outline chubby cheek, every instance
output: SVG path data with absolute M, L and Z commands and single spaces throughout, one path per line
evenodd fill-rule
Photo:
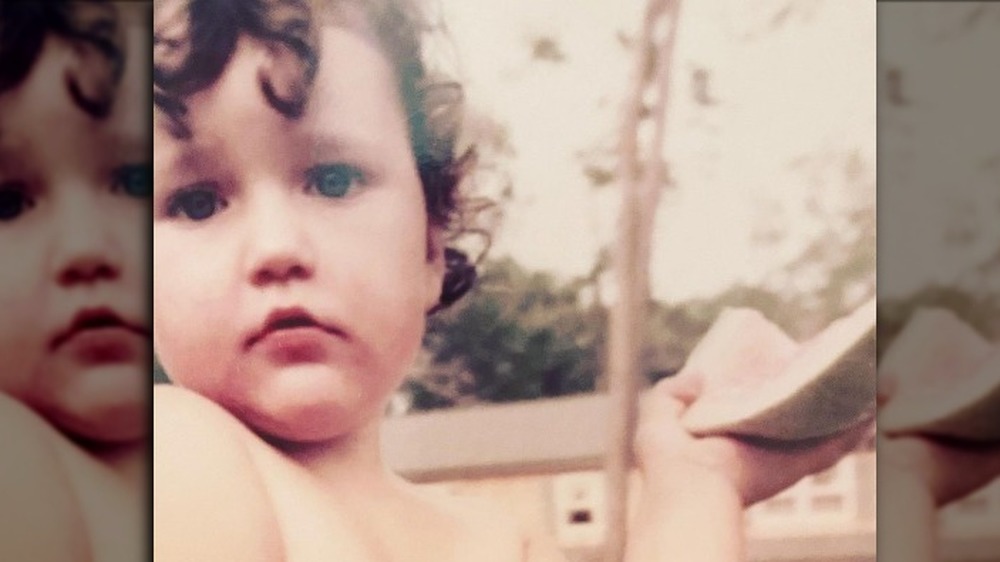
M 411 367 L 420 348 L 425 326 L 424 315 L 422 309 L 416 300 L 404 303 L 411 306 L 388 307 L 367 311 L 371 333 L 367 340 L 366 352 L 370 359 L 368 369 L 375 380 L 379 381 L 378 388 L 369 389 L 373 400 L 380 403 L 385 401 L 402 381 Z
M 426 259 L 426 239 L 421 223 L 417 222 L 421 228 L 409 228 L 406 236 L 396 233 L 383 235 L 381 247 L 367 256 L 364 267 L 373 274 L 359 277 L 350 291 L 364 298 L 354 299 L 355 317 L 359 319 L 358 330 L 363 330 L 370 344 L 369 350 L 374 355 L 378 371 L 395 386 L 401 381 L 413 362 L 422 342 L 428 306 L 426 290 L 429 277 L 435 274 Z
M 31 385 L 34 372 L 43 361 L 46 341 L 39 326 L 32 322 L 30 315 L 21 313 L 16 307 L 6 306 L 0 301 L 4 314 L 0 321 L 0 383 L 0 392 L 22 398 Z
M 46 289 L 50 284 L 42 274 L 45 269 L 42 259 L 44 248 L 31 242 L 31 238 L 14 241 L 4 239 L 4 233 L 0 232 L 0 263 L 18 265 L 0 268 L 0 392 L 18 395 L 27 390 L 31 376 L 45 356 L 48 336 L 45 332 L 44 319 L 51 316 L 50 305 Z
M 154 349 L 167 374 L 174 382 L 210 397 L 220 392 L 233 328 L 234 297 L 225 275 L 227 267 L 224 256 L 188 251 L 193 247 L 182 243 L 183 239 L 166 234 L 156 233 L 154 250 L 153 317 Z
M 149 201 L 140 201 L 138 205 L 131 201 L 127 201 L 128 211 L 119 214 L 120 219 L 115 222 L 115 240 L 122 245 L 130 279 L 138 279 L 144 288 L 149 281 L 150 265 L 150 246 L 152 234 L 149 230 L 150 212 L 147 206 Z M 142 298 L 147 298 L 144 293 Z M 137 232 L 142 234 L 137 236 Z

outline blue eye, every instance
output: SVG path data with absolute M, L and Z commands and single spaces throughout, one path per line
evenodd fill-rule
M 204 221 L 226 207 L 226 203 L 212 187 L 195 185 L 182 190 L 171 197 L 168 203 L 167 216 L 174 217 L 182 215 L 193 221 Z
M 151 167 L 148 163 L 140 165 L 129 165 L 123 166 L 114 171 L 113 180 L 113 189 L 130 197 L 138 199 L 144 199 L 150 197 L 152 190 Z
M 9 182 L 0 184 L 0 221 L 5 222 L 12 222 L 34 206 L 35 202 L 28 194 L 25 186 L 19 182 Z
M 343 198 L 352 190 L 364 183 L 365 177 L 364 173 L 353 166 L 342 164 L 325 164 L 316 166 L 307 171 L 307 186 L 321 195 L 330 198 Z

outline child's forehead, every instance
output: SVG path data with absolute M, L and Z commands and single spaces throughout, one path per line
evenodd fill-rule
M 279 81 L 298 64 L 287 58 L 278 60 L 267 43 L 245 34 L 240 36 L 225 67 L 212 84 L 186 98 L 184 121 L 191 134 L 170 136 L 191 148 L 204 152 L 213 146 L 223 145 L 235 139 L 219 133 L 237 122 L 244 131 L 268 126 L 281 138 L 304 137 L 314 144 L 331 146 L 369 144 L 369 137 L 385 133 L 387 118 L 402 108 L 394 66 L 371 36 L 340 25 L 328 25 L 316 31 L 321 49 L 314 83 L 309 87 L 303 112 L 294 116 L 283 114 L 269 100 L 261 81 L 276 76 Z M 168 135 L 174 118 L 166 111 L 157 111 L 155 120 L 157 135 Z
M 4 110 L 0 109 L 0 117 L 5 123 L 0 129 L 0 171 L 6 174 L 34 174 L 54 166 L 104 165 L 110 162 L 135 162 L 148 161 L 151 146 L 148 128 L 133 126 L 140 119 L 109 119 L 95 120 L 64 100 L 58 109 L 50 104 L 33 113 L 20 114 L 23 118 L 7 119 Z M 44 115 L 38 119 L 31 119 L 29 115 Z
M 70 83 L 63 77 L 80 66 L 79 62 L 67 62 L 61 49 L 51 49 L 48 44 L 36 60 L 35 67 L 22 82 L 0 94 L 0 164 L 8 171 L 13 168 L 24 169 L 43 164 L 46 155 L 65 154 L 66 149 L 81 157 L 85 154 L 97 157 L 103 155 L 132 160 L 148 160 L 151 144 L 148 96 L 140 96 L 141 83 L 149 65 L 135 57 L 119 83 L 113 85 L 111 108 L 107 114 L 95 115 L 87 111 L 73 95 Z
M 198 174 L 237 167 L 245 172 L 259 168 L 264 169 L 270 166 L 295 165 L 301 161 L 316 159 L 349 159 L 355 161 L 369 161 L 384 153 L 387 145 L 395 144 L 392 139 L 398 133 L 386 131 L 386 127 L 375 123 L 345 119 L 346 115 L 316 116 L 308 113 L 298 120 L 282 122 L 283 118 L 263 108 L 259 112 L 262 122 L 242 127 L 238 134 L 234 134 L 233 125 L 237 119 L 192 120 L 192 135 L 182 138 L 173 137 L 164 127 L 157 126 L 154 155 L 154 167 L 158 170 L 175 174 Z M 206 113 L 211 114 L 211 107 L 205 107 Z

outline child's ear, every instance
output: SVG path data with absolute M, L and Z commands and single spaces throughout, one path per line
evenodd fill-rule
M 428 312 L 439 304 L 446 270 L 444 230 L 433 225 L 428 227 L 427 244 L 427 259 L 428 273 L 426 277 L 425 298 L 425 308 Z

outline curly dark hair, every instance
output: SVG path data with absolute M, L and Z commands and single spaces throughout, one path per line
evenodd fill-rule
M 459 186 L 474 165 L 475 153 L 471 148 L 459 152 L 457 144 L 464 101 L 460 84 L 429 71 L 423 48 L 424 38 L 434 30 L 414 0 L 156 0 L 154 7 L 154 106 L 167 117 L 169 133 L 180 139 L 188 138 L 194 133 L 186 119 L 185 98 L 213 84 L 220 77 L 233 54 L 239 37 L 244 34 L 269 44 L 273 54 L 272 67 L 261 74 L 258 86 L 270 107 L 291 120 L 302 115 L 316 72 L 320 55 L 317 43 L 317 22 L 348 26 L 360 24 L 347 17 L 347 8 L 359 8 L 365 17 L 364 26 L 374 34 L 395 71 L 400 97 L 408 118 L 409 136 L 423 190 L 427 215 L 431 223 L 454 235 L 461 230 Z M 475 268 L 461 251 L 449 247 L 445 251 L 446 272 L 440 301 L 431 313 L 453 304 L 471 288 L 476 278 Z
M 31 71 L 42 49 L 47 36 L 55 35 L 73 43 L 80 55 L 79 63 L 65 75 L 65 84 L 75 104 L 83 111 L 97 119 L 104 118 L 110 113 L 117 88 L 123 73 L 125 57 L 124 39 L 118 10 L 115 2 L 107 0 L 51 0 L 47 1 L 2 0 L 0 7 L 0 95 L 19 86 Z

